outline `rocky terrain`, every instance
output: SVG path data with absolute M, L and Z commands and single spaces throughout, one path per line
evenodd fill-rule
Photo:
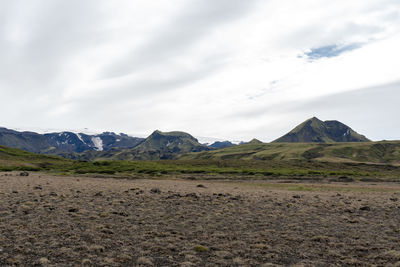
M 30 173 L 0 173 L 0 266 L 7 266 L 325 266 L 400 266 L 399 231 L 400 207 L 399 196 L 400 188 L 398 184 L 343 183 L 321 184 L 304 184 L 281 182 L 244 182 L 181 180 L 174 179 L 152 180 L 137 180 L 82 177 L 58 177 L 37 173 Z

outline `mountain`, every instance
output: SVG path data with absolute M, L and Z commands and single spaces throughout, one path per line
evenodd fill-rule
M 229 141 L 217 141 L 212 144 L 208 146 L 211 148 L 218 149 L 229 147 L 235 146 L 236 145 Z
M 25 131 L 26 132 L 20 132 L 12 130 L 5 128 L 0 128 L 0 145 L 15 148 L 19 148 L 28 151 L 36 153 L 47 152 L 45 151 L 51 150 L 51 147 L 47 140 L 45 136 L 37 133 Z
M 81 155 L 81 159 L 87 159 L 91 160 L 95 158 L 123 160 L 149 160 L 170 159 L 174 159 L 183 154 L 191 152 L 197 152 L 209 150 L 207 146 L 200 144 L 196 138 L 187 133 L 175 131 L 171 132 L 163 132 L 156 130 L 153 133 L 137 146 L 131 149 L 116 150 L 116 149 L 99 153 L 87 152 Z
M 22 149 L 30 152 L 46 154 L 52 154 L 79 153 L 86 151 L 106 151 L 112 149 L 118 148 L 122 149 L 127 148 L 132 148 L 136 146 L 145 139 L 142 138 L 132 137 L 125 134 L 116 134 L 112 132 L 105 132 L 101 134 L 93 135 L 89 135 L 81 133 L 66 132 L 42 134 L 24 131 L 25 132 L 20 132 L 4 128 L 0 128 L 0 145 L 9 147 Z
M 338 121 L 333 120 L 331 121 L 322 121 L 315 117 L 307 120 L 296 127 L 288 133 L 272 142 L 313 142 L 322 143 L 345 142 L 366 142 L 371 141 L 364 136 L 359 134 L 353 130 L 348 126 Z

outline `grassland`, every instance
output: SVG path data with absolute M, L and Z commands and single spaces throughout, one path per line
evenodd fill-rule
M 297 179 L 309 178 L 320 179 L 329 178 L 354 179 L 400 179 L 400 166 L 389 162 L 396 161 L 398 150 L 397 143 L 377 143 L 369 144 L 359 143 L 357 147 L 346 144 L 333 145 L 327 144 L 275 144 L 250 144 L 214 151 L 189 154 L 178 160 L 134 161 L 105 160 L 89 161 L 78 161 L 52 156 L 35 154 L 16 149 L 0 147 L 0 171 L 26 170 L 31 171 L 42 171 L 66 175 L 102 174 L 119 177 L 148 176 L 156 177 L 163 176 L 184 176 L 204 179 L 219 178 L 256 179 L 292 178 Z M 377 155 L 387 163 L 376 162 Z M 354 159 L 365 159 L 366 162 L 358 162 Z

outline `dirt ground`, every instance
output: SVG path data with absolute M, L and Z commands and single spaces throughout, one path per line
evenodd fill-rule
M 77 177 L 58 177 L 35 173 L 28 176 L 0 173 L 0 266 L 221 266 L 400 266 L 400 186 L 385 184 L 332 184 L 322 185 L 318 191 L 293 191 L 271 186 L 267 183 L 173 180 L 133 180 Z M 339 190 L 348 187 L 353 189 L 349 191 Z

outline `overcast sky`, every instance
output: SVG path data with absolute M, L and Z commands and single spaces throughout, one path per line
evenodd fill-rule
M 276 139 L 306 119 L 315 116 L 323 120 L 339 120 L 373 140 L 400 139 L 400 0 L 309 0 L 293 1 L 271 0 L 158 0 L 84 0 L 5 0 L 0 2 L 0 127 L 25 129 L 90 129 L 96 131 L 106 130 L 145 136 L 157 129 L 164 131 L 181 130 L 196 136 L 245 141 L 255 138 L 265 141 Z

